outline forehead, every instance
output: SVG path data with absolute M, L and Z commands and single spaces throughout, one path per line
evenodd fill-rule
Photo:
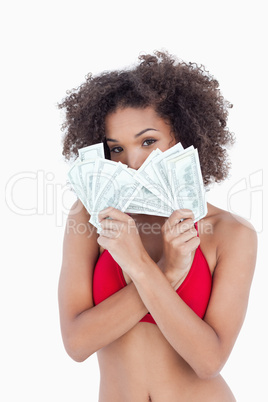
M 105 127 L 106 135 L 110 137 L 114 135 L 117 135 L 125 133 L 134 135 L 143 130 L 147 128 L 152 128 L 160 131 L 169 129 L 169 125 L 161 118 L 160 118 L 152 107 L 148 107 L 143 109 L 134 108 L 130 108 L 118 109 L 114 112 L 107 115 L 105 121 Z

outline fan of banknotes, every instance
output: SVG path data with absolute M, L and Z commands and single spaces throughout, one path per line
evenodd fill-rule
M 185 149 L 178 143 L 164 152 L 157 149 L 153 150 L 138 170 L 133 169 L 122 163 L 105 159 L 103 143 L 99 143 L 79 149 L 79 156 L 68 173 L 70 183 L 76 194 L 90 214 L 90 221 L 99 231 L 100 227 L 98 219 L 98 213 L 105 208 L 112 206 L 126 213 L 145 214 L 169 217 L 174 210 L 185 208 L 192 210 L 195 217 L 195 223 L 207 214 L 207 207 L 202 176 L 197 149 L 192 146 Z

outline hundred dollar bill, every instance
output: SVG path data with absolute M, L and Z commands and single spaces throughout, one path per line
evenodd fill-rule
M 142 165 L 136 172 L 136 174 L 134 174 L 134 178 L 139 182 L 158 198 L 159 198 L 166 204 L 172 207 L 172 201 L 168 199 L 167 194 L 153 168 L 152 161 L 158 156 L 162 154 L 161 150 L 157 149 L 152 151 Z
M 170 184 L 168 179 L 164 162 L 165 159 L 173 155 L 178 155 L 179 152 L 183 151 L 183 148 L 180 142 L 174 145 L 174 146 L 163 152 L 152 160 L 152 165 L 153 169 L 159 180 L 166 194 L 166 198 L 171 200 L 172 194 Z
M 207 207 L 203 182 L 198 155 L 198 151 L 192 148 L 185 152 L 184 152 L 176 157 L 167 161 L 166 162 L 166 166 L 170 183 L 171 183 L 172 192 L 174 203 L 174 208 L 177 209 L 185 208 L 193 211 L 195 217 L 194 222 L 199 220 L 207 214 Z
M 81 163 L 79 159 L 78 159 L 68 172 L 68 176 L 71 186 L 76 194 L 88 211 L 93 207 L 90 203 L 90 199 L 88 195 L 89 190 L 86 188 L 84 175 L 81 170 L 85 168 L 88 175 L 88 166 L 86 167 Z
M 74 190 L 85 206 L 91 216 L 90 222 L 99 230 L 98 213 L 103 209 L 109 206 L 117 208 L 126 213 L 132 213 L 164 216 L 169 217 L 174 209 L 187 208 L 193 210 L 195 217 L 195 221 L 206 215 L 207 211 L 203 182 L 197 150 L 192 146 L 184 150 L 180 143 L 163 152 L 158 149 L 153 151 L 138 170 L 134 170 L 119 162 L 114 162 L 104 158 L 103 143 L 92 145 L 79 150 L 80 157 L 75 163 L 68 173 L 69 179 Z
M 79 179 L 83 189 L 85 200 L 85 204 L 84 204 L 87 209 L 89 213 L 93 208 L 93 188 L 94 190 L 93 184 L 94 174 L 95 168 L 96 158 L 94 159 L 88 159 L 84 161 L 77 164 L 77 167 Z
M 93 206 L 95 207 L 96 200 L 98 197 L 103 187 L 107 186 L 107 183 L 112 180 L 115 172 L 118 168 L 118 163 L 102 158 L 96 158 L 95 161 L 93 178 L 92 189 L 92 197 L 94 201 L 94 205 Z
M 78 151 L 80 160 L 83 161 L 89 159 L 91 159 L 97 157 L 104 158 L 104 150 L 103 143 L 98 143 L 86 147 L 80 148 Z
M 115 162 L 114 161 L 112 165 L 109 160 L 103 160 L 102 163 L 101 173 L 102 177 L 106 174 L 106 179 L 104 183 L 100 186 L 95 198 L 95 206 L 98 205 L 99 210 L 99 203 L 103 203 L 105 199 L 113 197 L 113 206 L 119 206 L 122 210 L 126 208 L 130 201 L 134 198 L 137 191 L 141 186 L 137 181 L 133 179 L 133 174 L 132 169 L 129 169 L 126 165 L 119 162 Z M 111 168 L 108 174 L 109 167 Z
M 95 160 L 97 157 L 104 158 L 104 149 L 102 143 L 98 143 L 79 149 L 78 152 L 79 156 L 74 164 L 71 168 L 68 173 L 68 177 L 71 185 L 73 189 L 76 193 L 78 197 L 84 205 L 89 212 L 92 208 L 92 183 Z
M 171 207 L 164 201 L 160 198 L 156 197 L 150 190 L 143 186 L 138 190 L 140 191 L 135 192 L 135 196 L 127 207 L 126 212 L 133 213 L 147 214 L 151 215 L 164 216 L 169 216 L 173 211 L 172 207 Z
M 163 164 L 165 168 L 168 162 L 173 160 L 177 158 L 178 157 L 182 157 L 182 155 L 186 154 L 191 151 L 195 149 L 194 148 L 192 145 L 184 149 L 183 147 L 178 153 L 173 153 L 169 155 L 168 155 L 163 159 L 162 164 Z
M 171 213 L 164 211 L 153 209 L 148 208 L 150 207 L 141 206 L 143 205 L 134 204 L 130 203 L 130 204 L 125 212 L 127 213 L 152 215 L 156 216 L 169 217 Z
M 118 209 L 124 212 L 128 205 L 134 197 L 136 192 L 140 188 L 140 184 L 133 179 L 133 172 L 127 168 L 127 166 L 119 162 L 115 164 L 116 168 L 107 175 L 105 185 L 101 186 L 100 189 L 95 198 L 91 217 L 90 222 L 95 225 L 99 231 L 100 227 L 98 220 L 98 213 L 102 210 L 110 206 Z M 104 160 L 103 165 L 107 168 L 112 166 L 108 163 L 111 161 Z

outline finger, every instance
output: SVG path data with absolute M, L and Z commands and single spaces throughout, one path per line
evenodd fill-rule
M 119 230 L 123 227 L 124 223 L 124 222 L 116 220 L 110 219 L 103 219 L 100 223 L 102 229 Z
M 102 236 L 100 235 L 97 239 L 98 244 L 105 249 L 108 249 L 109 244 L 109 240 L 110 241 L 108 237 Z
M 120 231 L 118 231 L 103 229 L 100 233 L 100 237 L 111 238 L 111 239 L 114 238 L 118 238 L 120 235 Z
M 172 226 L 169 226 L 167 223 L 162 229 L 166 236 L 168 236 L 167 235 L 172 237 L 180 235 L 180 234 L 185 232 L 190 229 L 194 228 L 194 222 L 192 218 L 188 218 Z
M 195 228 L 192 228 L 182 233 L 178 236 L 174 237 L 173 241 L 174 241 L 179 245 L 189 241 L 190 240 L 197 237 L 197 232 Z
M 184 220 L 171 228 L 171 233 L 174 235 L 176 235 L 184 233 L 188 231 L 189 230 L 195 229 L 194 227 L 194 223 L 193 219 L 189 218 L 188 218 Z
M 109 207 L 99 212 L 98 217 L 98 218 L 100 222 L 104 219 L 109 218 L 116 220 L 126 221 L 131 220 L 133 219 L 128 215 L 121 211 L 113 207 Z
M 194 220 L 194 215 L 192 211 L 188 209 L 181 209 L 173 211 L 173 212 L 167 220 L 163 226 L 165 227 L 165 230 L 169 228 L 170 229 L 171 227 L 176 225 L 182 221 L 188 218 Z
M 199 237 L 195 237 L 191 239 L 184 244 L 186 254 L 188 251 L 188 253 L 193 251 L 197 249 L 200 244 L 200 239 Z
M 100 223 L 102 230 L 108 230 L 116 232 L 120 234 L 120 233 L 124 232 L 125 234 L 132 233 L 133 233 L 133 229 L 137 233 L 138 233 L 138 229 L 136 226 L 135 221 L 131 218 L 130 217 L 131 221 L 128 220 L 127 222 L 121 220 L 121 221 L 110 219 L 103 219 Z
M 175 246 L 180 248 L 181 253 L 184 255 L 186 255 L 197 249 L 200 243 L 200 238 L 198 237 L 194 237 L 190 239 L 189 240 L 182 243 L 181 243 L 179 238 L 178 238 L 174 240 Z M 178 242 L 178 244 L 175 243 Z

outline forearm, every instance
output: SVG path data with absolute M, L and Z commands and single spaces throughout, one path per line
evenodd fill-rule
M 177 294 L 159 268 L 152 261 L 143 265 L 143 270 L 138 273 L 138 275 L 133 275 L 132 279 L 144 303 L 156 322 L 160 330 L 179 355 L 183 357 L 199 376 L 205 378 L 214 375 L 217 371 L 220 364 L 220 341 L 216 333 L 211 326 L 197 316 L 192 310 Z
M 68 334 L 66 337 L 65 346 L 68 353 L 75 361 L 83 361 L 96 351 L 111 343 L 123 335 L 136 325 L 140 320 L 148 311 L 144 305 L 133 283 L 131 283 L 99 304 L 83 312 L 73 319 L 69 327 Z

